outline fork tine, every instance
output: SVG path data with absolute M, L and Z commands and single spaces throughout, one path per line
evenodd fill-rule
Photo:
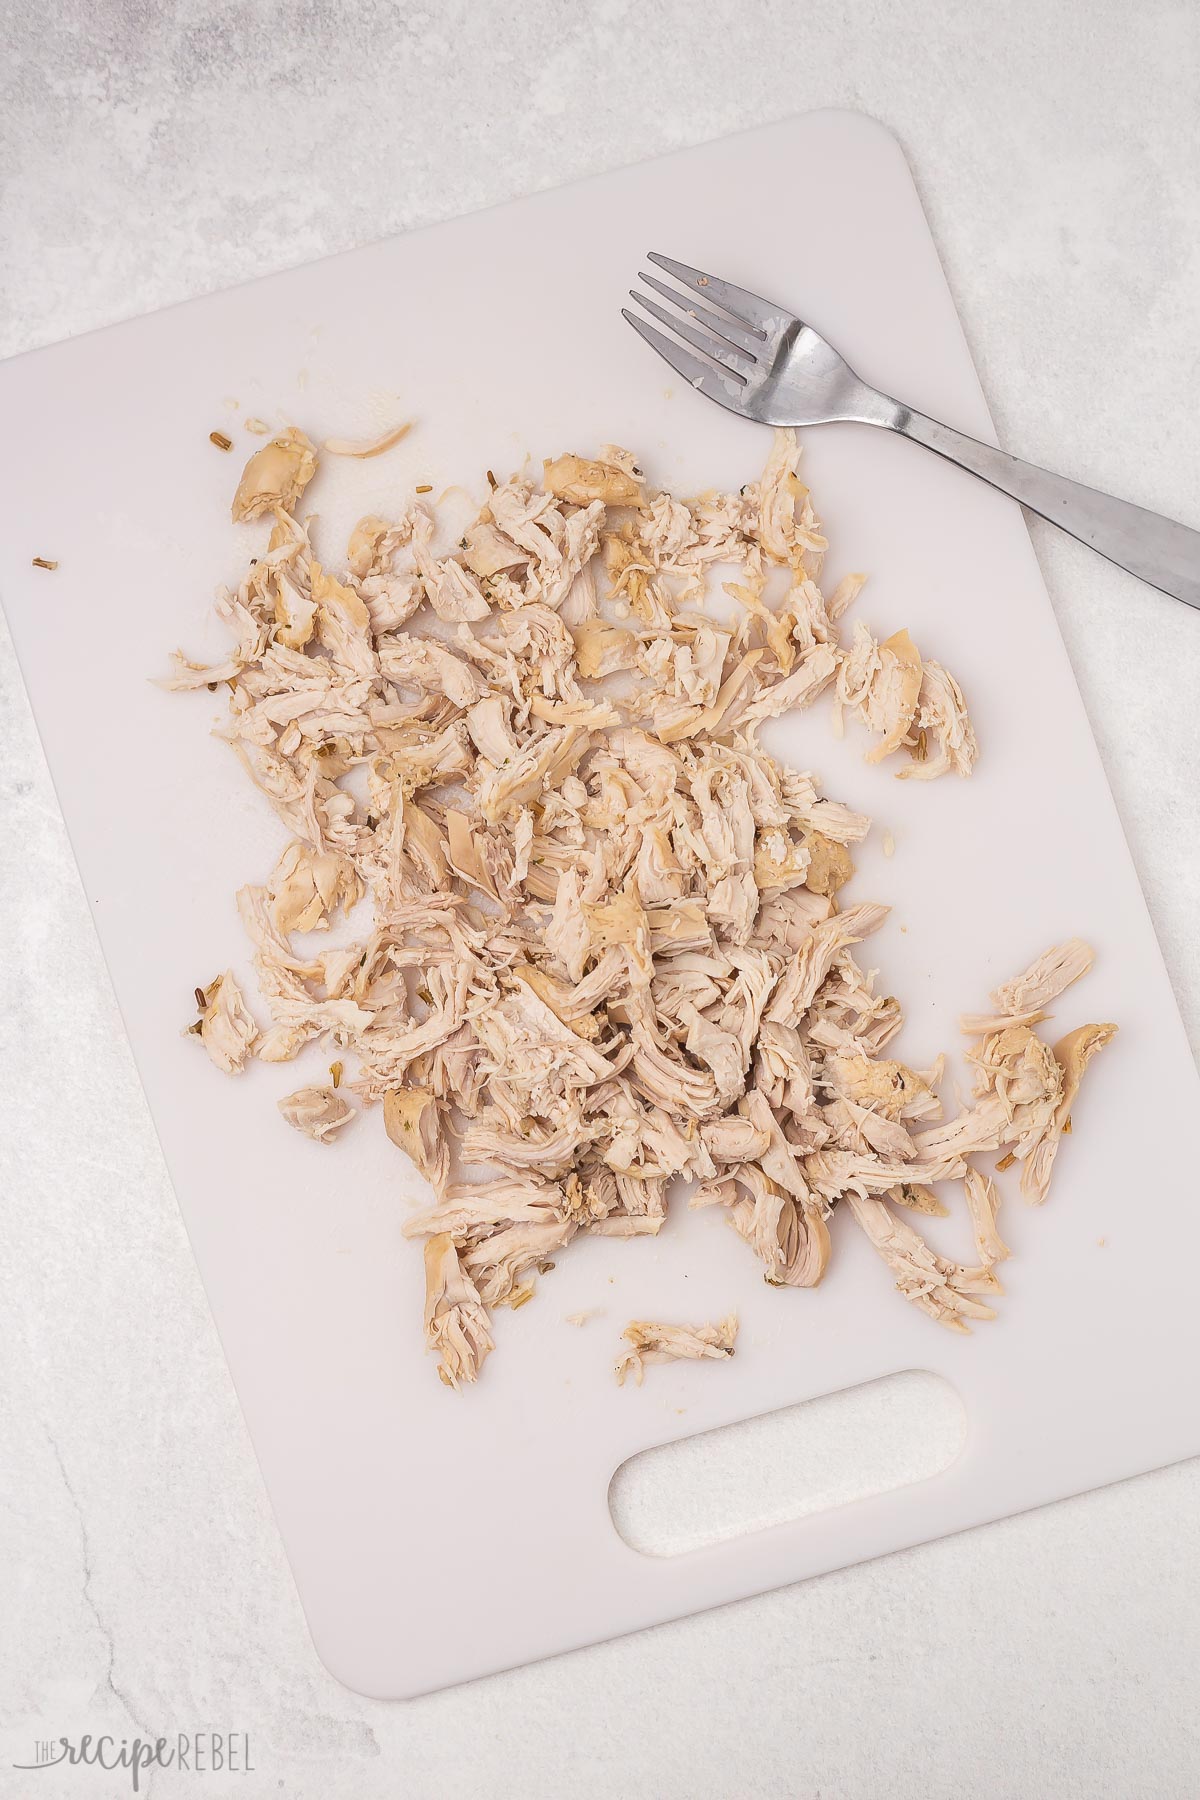
M 735 412 L 742 412 L 741 399 L 742 387 L 737 377 L 722 373 L 693 355 L 674 340 L 668 338 L 628 309 L 622 307 L 622 315 L 641 337 L 679 374 L 692 386 L 709 398 Z
M 694 289 L 747 325 L 769 332 L 772 328 L 791 321 L 793 316 L 787 310 L 741 288 L 695 268 L 652 251 L 647 258 L 686 286 Z
M 669 312 L 647 296 L 635 290 L 630 290 L 630 297 L 679 337 L 710 358 L 745 379 L 747 370 L 754 367 L 754 359 L 748 353 L 731 346 L 707 333 L 696 329 L 682 318 Z
M 752 353 L 764 345 L 766 336 L 756 330 L 743 328 L 729 319 L 693 303 L 692 296 L 668 285 L 640 270 L 638 279 L 729 344 L 739 346 Z

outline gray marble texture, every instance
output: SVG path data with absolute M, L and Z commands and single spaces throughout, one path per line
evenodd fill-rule
M 0 1792 L 17 1798 L 128 1792 L 120 1777 L 10 1769 L 44 1734 L 229 1729 L 251 1733 L 254 1775 L 153 1776 L 150 1793 L 368 1800 L 451 1795 L 691 1800 L 773 1797 L 1193 1797 L 1200 1789 L 1194 1671 L 1200 1658 L 1200 1465 L 1193 1463 L 806 1586 L 411 1704 L 369 1703 L 339 1688 L 314 1657 L 131 1063 L 7 637 L 0 640 L 0 1053 L 3 1062 L 0 1524 Z M 5 0 L 0 9 L 0 352 L 9 353 L 435 219 L 813 106 L 854 105 L 891 125 L 911 159 L 1003 440 L 1028 457 L 1200 524 L 1200 111 L 1200 11 L 1193 0 L 865 0 L 643 0 L 257 3 L 253 0 Z M 1200 1039 L 1198 620 L 1038 524 L 1033 534 L 1190 1029 Z

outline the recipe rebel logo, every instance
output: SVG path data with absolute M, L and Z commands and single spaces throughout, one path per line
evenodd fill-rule
M 140 1792 L 141 1777 L 148 1771 L 174 1769 L 191 1773 L 213 1773 L 234 1774 L 254 1772 L 248 1733 L 201 1731 L 146 1739 L 84 1734 L 74 1740 L 66 1736 L 34 1740 L 32 1760 L 14 1761 L 12 1767 L 31 1772 L 57 1767 L 98 1768 L 108 1772 L 127 1771 L 132 1793 Z

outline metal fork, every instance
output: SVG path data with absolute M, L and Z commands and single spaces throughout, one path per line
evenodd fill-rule
M 727 281 L 655 252 L 648 259 L 683 285 L 684 293 L 640 271 L 640 279 L 675 310 L 669 310 L 640 290 L 630 289 L 631 297 L 674 335 L 670 338 L 625 307 L 623 317 L 692 387 L 731 411 L 766 425 L 801 426 L 836 421 L 860 421 L 894 430 L 963 467 L 1166 594 L 1200 609 L 1200 531 L 1031 465 L 927 417 L 864 384 L 830 344 L 788 310 Z

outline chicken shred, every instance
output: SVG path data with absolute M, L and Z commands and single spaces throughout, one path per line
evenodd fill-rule
M 951 674 L 940 663 L 925 661 L 922 670 L 918 701 L 908 738 L 912 761 L 897 772 L 898 778 L 932 779 L 952 771 L 963 777 L 971 773 L 978 755 L 977 743 L 961 690 Z M 930 734 L 936 741 L 936 752 L 931 758 L 926 751 Z
M 453 1238 L 445 1232 L 427 1239 L 424 1255 L 426 1280 L 425 1328 L 428 1345 L 439 1354 L 438 1375 L 446 1386 L 455 1387 L 462 1381 L 474 1381 L 482 1363 L 494 1346 L 485 1309 L 475 1286 L 466 1273 Z
M 879 735 L 879 741 L 867 753 L 867 761 L 874 764 L 900 748 L 910 728 L 922 686 L 922 658 L 905 630 L 898 631 L 882 643 L 877 643 L 868 627 L 861 621 L 855 625 L 851 650 L 840 666 L 837 682 L 838 704 L 855 711 L 867 728 Z
M 196 1034 L 219 1069 L 292 1060 L 311 1044 L 336 1058 L 340 1087 L 302 1087 L 279 1104 L 288 1122 L 324 1143 L 354 1116 L 345 1089 L 373 1108 L 433 1195 L 403 1228 L 425 1242 L 425 1335 L 447 1386 L 473 1381 L 493 1346 L 490 1312 L 524 1305 L 575 1235 L 655 1236 L 676 1183 L 693 1182 L 692 1205 L 721 1208 L 776 1288 L 816 1286 L 833 1254 L 835 1208 L 857 1221 L 914 1304 L 954 1330 L 987 1316 L 1006 1248 L 996 1232 L 997 1187 L 970 1159 L 1012 1146 L 1027 1198 L 1042 1201 L 1087 1063 L 1116 1027 L 1087 1025 L 1050 1048 L 1034 1030 L 1049 1003 L 1092 964 L 1079 939 L 1053 948 L 991 996 L 997 1011 L 964 1020 L 976 1082 L 972 1104 L 945 1120 L 938 1095 L 943 1061 L 921 1070 L 883 1054 L 904 1020 L 854 952 L 887 919 L 884 905 L 838 902 L 871 821 L 762 748 L 761 725 L 830 691 L 876 735 L 869 762 L 908 750 L 907 775 L 970 774 L 977 747 L 957 682 L 899 630 L 879 641 L 863 623 L 844 644 L 839 625 L 866 578 L 851 574 L 826 598 L 819 583 L 826 544 L 789 430 L 777 432 L 761 479 L 689 502 L 655 491 L 629 451 L 608 445 L 497 481 L 454 547 L 438 547 L 436 512 L 414 499 L 394 522 L 368 515 L 352 531 L 342 574 L 323 567 L 295 510 L 318 467 L 312 441 L 291 425 L 251 455 L 232 503 L 234 520 L 270 523 L 269 542 L 217 609 L 234 639 L 226 660 L 208 668 L 177 654 L 166 685 L 186 692 L 226 684 L 225 738 L 290 835 L 271 877 L 237 895 L 269 1024 L 260 1031 L 231 972 L 197 993 Z M 732 1355 L 736 1318 L 711 1326 L 630 1325 L 618 1376 L 660 1359 Z M 893 1208 L 944 1216 L 934 1183 L 962 1183 L 977 1265 L 938 1256 Z M 719 622 L 704 609 L 713 570 L 733 565 L 737 615 Z M 770 602 L 772 570 L 783 569 L 787 592 Z
M 241 989 L 231 971 L 226 971 L 203 990 L 197 990 L 197 1000 L 203 1003 L 197 1033 L 212 1062 L 224 1073 L 235 1074 L 243 1071 L 248 1054 L 252 1054 L 259 1037 L 258 1026 L 250 1013 Z
M 330 454 L 364 460 L 371 459 L 386 452 L 405 437 L 412 427 L 412 421 L 408 421 L 390 429 L 377 438 L 365 441 L 337 438 L 326 438 L 323 443 L 324 450 Z
M 1011 1252 L 998 1235 L 995 1222 L 999 1203 L 999 1195 L 993 1180 L 972 1166 L 964 1177 L 964 1187 L 975 1240 L 976 1251 L 981 1263 L 989 1267 L 1008 1258 Z
M 252 521 L 267 512 L 290 512 L 316 472 L 317 460 L 315 449 L 305 434 L 293 425 L 278 435 L 249 459 L 237 488 L 232 505 L 233 522 Z
M 682 1325 L 632 1320 L 622 1335 L 631 1345 L 614 1366 L 618 1385 L 623 1385 L 627 1374 L 632 1373 L 638 1386 L 642 1385 L 645 1364 L 692 1359 L 726 1360 L 733 1356 L 738 1327 L 737 1314 L 731 1314 L 716 1324 Z
M 319 1142 L 328 1143 L 354 1116 L 354 1109 L 330 1086 L 310 1086 L 298 1090 L 280 1101 L 279 1109 L 285 1119 L 303 1134 Z
M 948 1328 L 964 1333 L 970 1330 L 967 1319 L 984 1320 L 995 1318 L 995 1310 L 976 1296 L 981 1293 L 997 1294 L 1003 1291 L 989 1267 L 968 1268 L 936 1254 L 912 1227 L 896 1216 L 882 1199 L 847 1191 L 846 1202 L 871 1243 L 896 1276 L 896 1288 L 917 1307 Z
M 1045 1008 L 1091 969 L 1094 959 L 1090 946 L 1077 938 L 1047 949 L 1021 974 L 997 988 L 990 997 L 996 1010 L 991 1014 L 965 1015 L 959 1023 L 966 1035 L 985 1035 L 1008 1024 L 1033 1024 L 1046 1017 Z
M 1062 1136 L 1067 1133 L 1083 1074 L 1095 1054 L 1111 1041 L 1118 1027 L 1111 1023 L 1090 1023 L 1077 1028 L 1053 1045 L 1054 1059 L 1061 1072 L 1061 1090 L 1052 1120 L 1044 1128 L 1031 1149 L 1022 1171 L 1021 1182 L 1022 1194 L 1032 1204 L 1041 1205 L 1047 1197 L 1051 1171 Z

